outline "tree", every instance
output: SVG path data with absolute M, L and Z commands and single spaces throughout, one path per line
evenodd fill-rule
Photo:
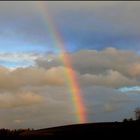
M 140 107 L 137 107 L 135 110 L 135 114 L 136 120 L 140 120 Z
M 126 118 L 122 121 L 124 122 L 128 122 L 128 120 Z

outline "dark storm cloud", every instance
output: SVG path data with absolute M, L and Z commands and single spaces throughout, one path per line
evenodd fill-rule
M 18 35 L 21 41 L 25 41 L 42 46 L 52 47 L 54 40 L 50 37 L 49 28 L 47 24 L 47 20 L 45 16 L 45 12 L 49 12 L 50 17 L 52 17 L 54 25 L 61 33 L 64 39 L 69 50 L 71 50 L 67 44 L 71 43 L 75 45 L 75 49 L 73 50 L 78 50 L 84 48 L 88 48 L 101 49 L 107 46 L 112 45 L 119 48 L 132 49 L 138 49 L 139 43 L 140 32 L 139 27 L 140 23 L 139 16 L 140 10 L 140 6 L 139 2 L 87 2 L 45 2 L 44 10 L 45 8 L 43 15 L 40 11 L 44 9 L 40 6 L 42 2 L 1 2 L 0 9 L 0 20 L 1 18 L 0 28 L 1 36 L 6 35 L 8 36 L 10 34 L 5 30 L 11 30 L 11 36 Z M 133 48 L 130 46 L 133 45 Z

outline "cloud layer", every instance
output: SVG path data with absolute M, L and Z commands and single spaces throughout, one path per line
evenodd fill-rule
M 83 50 L 76 53 L 74 53 L 70 54 L 70 55 L 72 62 L 73 67 L 82 85 L 86 84 L 87 85 L 99 85 L 111 87 L 116 88 L 123 86 L 131 86 L 138 85 L 140 84 L 139 79 L 140 73 L 139 69 L 140 65 L 140 56 L 134 52 L 130 51 L 124 51 L 116 49 L 112 47 L 105 49 L 101 51 L 91 50 Z M 44 55 L 44 57 L 36 59 L 36 63 L 39 67 L 43 67 L 44 68 L 49 69 L 52 67 L 64 66 L 63 65 L 61 61 L 58 57 L 48 56 L 51 57 L 51 61 L 48 62 L 47 58 Z
M 2 127 L 13 128 L 28 127 L 39 128 L 48 127 L 67 124 L 76 123 L 76 118 L 74 110 L 75 107 L 71 97 L 72 96 L 70 90 L 67 86 L 67 81 L 66 77 L 65 72 L 67 68 L 63 64 L 61 60 L 59 55 L 45 53 L 47 54 L 36 54 L 32 55 L 24 54 L 24 58 L 21 54 L 21 59 L 29 58 L 27 60 L 34 62 L 34 66 L 22 67 L 13 69 L 0 66 L 0 113 L 2 117 L 0 121 Z M 137 53 L 129 51 L 124 51 L 113 48 L 107 48 L 101 51 L 91 50 L 82 50 L 78 52 L 69 54 L 72 61 L 73 69 L 75 72 L 82 91 L 82 95 L 84 100 L 84 104 L 86 111 L 88 122 L 107 121 L 115 121 L 117 120 L 122 121 L 126 117 L 132 117 L 134 116 L 133 112 L 135 108 L 140 105 L 139 102 L 140 96 L 139 91 L 131 91 L 123 93 L 119 89 L 126 86 L 130 87 L 135 86 L 140 86 L 139 78 L 140 74 L 139 69 L 140 61 L 140 57 Z M 6 61 L 11 58 L 9 53 Z
M 78 78 L 81 85 L 82 86 L 91 86 L 96 85 L 105 86 L 113 88 L 117 88 L 125 86 L 131 86 L 140 85 L 140 62 L 140 56 L 134 52 L 128 51 L 124 51 L 118 50 L 114 48 L 107 48 L 101 51 L 89 50 L 85 50 L 74 53 L 69 54 L 71 58 L 73 69 L 77 75 Z M 23 68 L 19 68 L 11 70 L 7 68 L 1 67 L 0 70 L 0 84 L 1 90 L 4 89 L 9 89 L 9 90 L 17 88 L 22 88 L 28 86 L 43 86 L 47 85 L 56 86 L 62 86 L 66 85 L 66 77 L 65 72 L 67 68 L 64 65 L 61 60 L 59 56 L 53 54 L 35 55 L 34 53 L 34 56 L 26 55 L 20 56 L 21 60 L 26 58 L 26 60 L 30 62 L 31 60 L 34 64 L 34 66 L 27 67 Z M 7 57 L 7 61 L 10 61 L 11 59 Z M 7 81 L 10 83 L 12 84 L 8 84 Z

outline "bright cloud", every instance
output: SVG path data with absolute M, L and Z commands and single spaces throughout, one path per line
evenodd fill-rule
M 34 62 L 39 56 L 39 54 L 35 53 L 12 53 L 0 52 L 0 64 L 1 66 L 5 66 L 9 68 L 25 67 L 31 66 L 32 64 L 32 66 L 36 64 Z
M 129 87 L 123 87 L 118 89 L 119 91 L 124 92 L 128 92 L 131 91 L 129 92 L 134 91 L 140 91 L 140 86 L 131 86 Z

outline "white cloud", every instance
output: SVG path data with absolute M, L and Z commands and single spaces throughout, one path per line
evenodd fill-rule
M 5 66 L 7 66 L 9 68 L 14 69 L 18 67 L 24 67 L 33 66 L 35 65 L 34 61 L 41 56 L 39 55 L 41 54 L 33 53 L 12 53 L 0 52 L 0 65 Z
M 140 86 L 131 86 L 129 87 L 122 87 L 118 89 L 119 91 L 124 92 L 128 92 L 131 91 L 129 92 L 134 91 L 140 91 Z

